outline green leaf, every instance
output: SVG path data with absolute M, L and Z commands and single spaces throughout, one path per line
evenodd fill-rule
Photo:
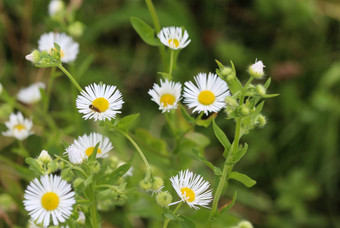
M 214 113 L 207 118 L 208 119 L 203 119 L 200 117 L 199 116 L 196 120 L 196 124 L 199 126 L 202 126 L 206 128 L 210 126 L 211 122 L 217 117 L 217 113 Z
M 26 164 L 30 165 L 29 166 L 29 170 L 30 169 L 39 175 L 40 175 L 44 174 L 44 170 L 39 164 L 36 159 L 34 159 L 30 157 L 29 157 L 25 159 Z
M 139 117 L 140 114 L 138 113 L 136 114 L 134 114 L 126 116 L 120 120 L 118 121 L 120 122 L 118 122 L 116 127 L 121 130 L 125 132 L 129 132 L 128 131 L 131 127 L 136 121 Z
M 111 173 L 107 174 L 103 176 L 98 180 L 98 184 L 115 184 L 119 179 L 120 178 L 126 173 L 127 173 L 131 166 L 131 163 L 127 163 L 120 166 L 115 170 Z
M 256 181 L 252 179 L 246 175 L 238 172 L 232 172 L 229 177 L 230 178 L 238 181 L 245 185 L 245 186 L 249 188 L 256 184 Z
M 130 20 L 132 26 L 139 35 L 144 42 L 152 46 L 160 46 L 161 44 L 158 38 L 156 38 L 155 30 L 150 26 L 147 24 L 142 20 L 136 17 L 131 17 Z
M 178 222 L 180 223 L 178 224 L 180 224 L 182 228 L 194 228 L 196 227 L 193 221 L 191 220 L 187 217 L 183 215 L 179 215 L 181 216 L 177 216 L 182 220 Z
M 278 94 L 266 94 L 261 97 L 266 98 L 272 98 L 280 95 Z
M 248 148 L 248 144 L 246 143 L 245 142 L 244 147 L 238 149 L 237 153 L 235 154 L 233 162 L 234 162 L 234 164 L 238 162 L 245 154 L 246 153 Z
M 218 167 L 214 166 L 211 162 L 207 161 L 205 157 L 202 156 L 199 152 L 200 151 L 194 150 L 193 149 L 193 154 L 195 159 L 201 161 L 212 170 L 215 174 L 215 175 L 219 176 L 222 175 L 222 171 Z
M 184 118 L 188 123 L 193 124 L 195 123 L 195 119 L 189 114 L 183 105 L 180 105 L 181 111 L 183 115 Z
M 269 77 L 264 85 L 264 88 L 267 89 L 268 89 L 269 86 L 271 82 L 271 78 Z
M 98 151 L 98 149 L 100 142 L 98 142 L 94 148 L 92 153 L 88 158 L 89 163 L 91 161 L 95 161 L 96 160 L 96 156 Z
M 231 146 L 231 144 L 226 135 L 219 127 L 216 123 L 214 119 L 213 121 L 213 127 L 214 133 L 217 138 L 221 144 L 222 144 L 225 149 L 225 150 L 229 151 L 229 150 Z
M 167 208 L 163 208 L 163 213 L 164 217 L 165 217 L 171 220 L 182 221 L 182 219 L 181 219 L 177 216 L 174 214 L 174 212 Z
M 235 191 L 233 197 L 231 201 L 223 206 L 219 209 L 219 212 L 221 215 L 225 212 L 232 208 L 236 201 L 237 195 L 237 191 Z
M 185 134 L 185 138 L 186 138 L 195 143 L 200 150 L 204 150 L 203 149 L 210 144 L 210 141 L 209 137 L 208 137 L 203 134 L 196 132 L 189 132 Z

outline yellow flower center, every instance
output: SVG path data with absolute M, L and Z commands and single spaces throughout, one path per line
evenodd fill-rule
M 51 50 L 49 51 L 49 54 L 51 54 L 52 55 L 53 51 L 55 52 L 58 52 L 56 48 L 51 48 Z M 60 49 L 60 58 L 63 58 L 64 57 L 64 52 Z M 53 50 L 53 51 L 52 50 Z
M 14 130 L 15 129 L 19 131 L 26 129 L 26 127 L 22 124 L 18 124 L 14 126 Z
M 92 105 L 90 105 L 90 109 L 94 110 L 95 111 L 100 113 L 106 111 L 108 109 L 109 105 L 109 104 L 108 100 L 102 97 L 98 98 L 96 98 L 92 103 Z
M 88 157 L 93 153 L 95 147 L 91 147 L 87 148 L 85 152 Z M 97 150 L 97 154 L 100 154 L 101 153 L 101 149 L 99 147 Z
M 173 47 L 177 48 L 179 46 L 179 42 L 178 39 L 169 39 L 169 41 L 168 42 L 171 47 Z
M 165 94 L 163 95 L 162 95 L 160 99 L 160 103 L 163 104 L 164 107 L 167 107 L 169 105 L 173 105 L 175 101 L 175 97 L 173 95 L 169 94 Z
M 205 90 L 201 92 L 198 97 L 198 100 L 201 104 L 206 105 L 211 105 L 215 100 L 215 96 L 213 92 L 212 94 L 212 92 L 208 90 Z
M 186 197 L 186 201 L 189 202 L 193 202 L 195 199 L 195 194 L 193 190 L 189 188 L 185 187 L 186 188 L 182 188 L 181 191 L 182 195 Z
M 41 203 L 43 207 L 47 210 L 53 210 L 57 208 L 59 204 L 59 198 L 57 194 L 53 192 L 48 192 L 44 194 L 41 200 Z

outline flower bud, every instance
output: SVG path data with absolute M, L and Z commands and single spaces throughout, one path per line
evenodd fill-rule
M 159 192 L 156 196 L 156 200 L 158 204 L 162 207 L 168 207 L 168 205 L 172 202 L 172 198 L 171 194 L 166 191 L 167 192 Z
M 238 223 L 237 228 L 253 228 L 253 225 L 248 221 L 242 221 Z
M 68 31 L 71 36 L 76 37 L 80 37 L 83 33 L 84 29 L 84 25 L 81 22 L 77 21 L 68 26 Z
M 250 110 L 246 105 L 242 105 L 240 108 L 240 110 L 239 110 L 241 115 L 244 116 L 248 116 L 250 112 Z
M 73 187 L 76 188 L 83 184 L 84 182 L 85 181 L 81 178 L 76 178 L 73 183 Z
M 76 222 L 83 225 L 85 224 L 85 218 L 86 220 L 85 215 L 84 213 L 80 211 L 79 214 L 78 218 Z
M 42 162 L 43 163 L 48 163 L 52 161 L 52 159 L 46 150 L 42 150 L 38 158 L 38 160 Z
M 58 168 L 58 162 L 56 160 L 52 160 L 52 161 L 48 163 L 48 171 L 47 169 L 48 173 L 52 173 L 55 172 Z
M 267 95 L 266 94 L 266 88 L 265 90 L 264 86 L 261 85 L 257 85 L 256 88 L 257 93 L 261 96 Z
M 160 191 L 163 187 L 164 182 L 163 181 L 160 177 L 154 177 L 153 182 L 151 188 L 154 192 L 156 192 Z
M 228 105 L 227 105 L 225 109 L 226 114 L 227 112 L 228 117 L 232 117 L 235 116 L 235 107 Z
M 264 127 L 266 125 L 267 121 L 265 117 L 261 114 L 259 114 L 256 118 L 256 124 L 260 127 Z
M 25 56 L 26 60 L 31 61 L 33 63 L 38 63 L 41 57 L 40 56 L 40 52 L 38 50 L 34 50 L 34 51 L 30 53 L 31 54 Z
M 255 78 L 259 79 L 263 77 L 264 76 L 264 72 L 263 68 L 265 67 L 262 61 L 258 61 L 256 60 L 254 64 L 249 67 L 249 71 L 250 75 L 254 77 Z
M 150 179 L 144 179 L 140 181 L 139 184 L 140 188 L 143 190 L 147 191 L 151 189 L 152 187 L 152 183 Z
M 65 181 L 70 182 L 74 177 L 74 172 L 69 168 L 65 168 L 67 169 L 62 170 L 61 175 L 62 179 L 67 180 Z
M 238 103 L 237 101 L 234 97 L 230 96 L 227 96 L 225 99 L 225 103 L 230 106 L 235 107 L 239 104 Z
M 101 168 L 100 164 L 96 159 L 95 161 L 91 161 L 89 164 L 90 170 L 91 168 L 91 172 L 95 174 L 99 172 Z

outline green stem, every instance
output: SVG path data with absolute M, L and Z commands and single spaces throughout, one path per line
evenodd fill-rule
M 138 152 L 146 166 L 147 166 L 148 169 L 152 169 L 151 168 L 147 160 L 142 151 L 136 142 L 130 137 L 128 133 L 122 131 L 118 131 L 127 138 L 132 144 Z
M 243 92 L 242 90 L 243 94 L 247 88 L 254 78 L 255 77 L 251 76 L 250 77 L 249 79 L 243 88 Z
M 159 33 L 161 29 L 159 20 L 157 15 L 156 12 L 155 8 L 152 2 L 152 0 L 145 0 L 147 6 L 150 14 L 152 18 L 155 29 L 157 34 Z M 159 48 L 163 65 L 165 69 L 166 64 L 165 63 L 165 47 L 162 45 L 160 45 Z
M 59 69 L 63 71 L 66 75 L 80 92 L 82 91 L 82 88 L 80 86 L 71 74 L 60 64 L 58 65 L 57 65 Z
M 23 143 L 23 141 L 19 140 L 18 141 L 20 153 L 23 153 L 21 155 L 24 157 L 29 157 L 30 156 L 28 152 L 24 146 Z
M 239 119 L 236 119 L 236 128 L 235 133 L 234 140 L 227 157 L 224 166 L 221 178 L 215 194 L 213 203 L 209 219 L 210 224 L 211 226 L 212 218 L 216 216 L 217 211 L 218 203 L 222 193 L 224 187 L 226 182 L 228 182 L 229 175 L 233 168 L 233 166 L 230 162 L 231 158 L 235 155 L 238 149 L 238 148 L 240 137 L 241 119 L 237 118 Z
M 168 224 L 169 224 L 170 220 L 171 219 L 167 218 L 164 223 L 163 226 L 163 228 L 167 228 Z M 181 206 L 183 203 L 183 201 L 181 201 L 173 212 L 175 214 Z
M 97 203 L 94 192 L 95 191 L 95 187 L 94 184 L 91 184 L 90 195 L 90 202 L 92 202 L 90 209 L 90 216 L 92 227 L 94 228 L 101 227 L 98 224 L 97 207 Z
M 173 65 L 174 57 L 174 51 L 175 50 L 171 49 L 170 54 L 171 52 L 170 57 L 169 71 L 169 75 L 168 78 L 170 82 L 172 78 Z

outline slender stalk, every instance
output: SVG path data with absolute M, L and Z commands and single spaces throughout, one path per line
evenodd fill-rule
M 215 194 L 209 220 L 211 226 L 212 220 L 212 219 L 216 214 L 219 200 L 226 182 L 228 182 L 228 177 L 231 171 L 232 171 L 233 165 L 230 164 L 230 160 L 235 154 L 237 152 L 239 143 L 240 137 L 241 119 L 237 118 L 239 119 L 236 119 L 236 127 L 234 140 L 227 157 L 224 166 L 221 178 Z
M 20 140 L 18 140 L 19 148 L 20 152 L 20 156 L 21 155 L 24 157 L 29 157 L 30 156 L 28 152 L 24 146 L 22 141 Z
M 247 82 L 243 88 L 243 92 L 245 92 L 245 91 L 254 78 L 253 76 L 250 76 L 249 80 Z
M 118 131 L 123 135 L 130 141 L 137 151 L 141 157 L 143 161 L 147 167 L 148 169 L 152 169 L 151 168 L 144 154 L 136 142 L 130 137 L 128 133 L 122 131 Z
M 95 228 L 99 227 L 98 223 L 97 210 L 97 203 L 94 192 L 95 191 L 95 187 L 94 184 L 91 184 L 90 197 L 90 202 L 92 202 L 90 209 L 90 216 L 92 227 Z
M 159 33 L 161 29 L 160 23 L 157 15 L 156 12 L 155 8 L 152 2 L 152 0 L 145 0 L 147 6 L 150 14 L 152 18 L 156 32 Z M 165 69 L 166 64 L 165 61 L 165 47 L 162 45 L 160 45 L 159 48 L 163 65 Z
M 173 65 L 174 59 L 174 51 L 172 48 L 170 52 L 171 53 L 170 56 L 169 72 L 169 78 L 168 78 L 170 82 L 172 78 Z
M 171 219 L 167 218 L 164 223 L 163 226 L 163 228 L 167 228 L 168 224 L 169 224 L 170 220 Z M 181 201 L 178 205 L 173 212 L 175 214 L 181 206 L 183 203 L 183 201 Z
M 81 93 L 82 89 L 80 86 L 71 74 L 60 64 L 56 66 L 58 67 L 58 68 L 64 72 L 75 86 Z

